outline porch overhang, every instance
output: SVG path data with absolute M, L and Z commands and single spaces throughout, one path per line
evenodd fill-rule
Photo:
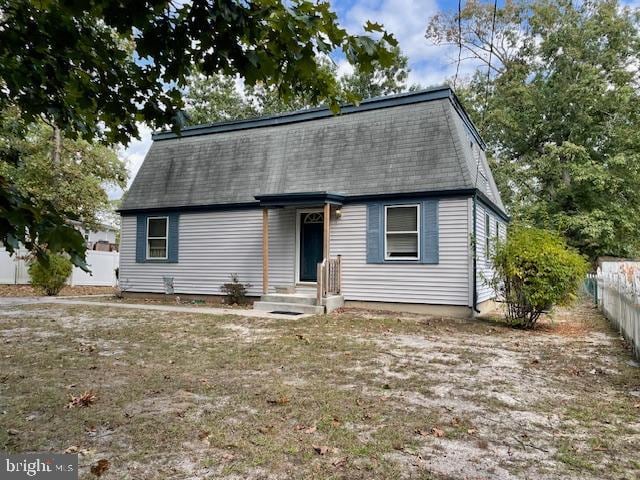
M 346 196 L 333 192 L 318 191 L 314 192 L 301 192 L 287 193 L 265 194 L 253 196 L 259 203 L 261 207 L 297 207 L 323 205 L 327 204 L 341 206 L 344 202 Z

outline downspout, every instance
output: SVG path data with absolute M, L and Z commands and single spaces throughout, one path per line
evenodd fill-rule
M 477 313 L 481 313 L 477 306 L 478 293 L 477 290 L 477 190 L 475 190 L 473 197 L 473 264 L 473 311 Z

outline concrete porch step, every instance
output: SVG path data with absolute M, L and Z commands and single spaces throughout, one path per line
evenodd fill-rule
M 315 294 L 304 294 L 300 293 L 290 294 L 283 294 L 278 293 L 274 294 L 266 294 L 261 297 L 261 301 L 277 303 L 291 303 L 313 305 L 317 305 L 317 299 Z
M 253 303 L 253 309 L 266 312 L 280 311 L 300 313 L 319 314 L 323 314 L 325 310 L 324 306 L 304 303 L 292 303 L 277 301 L 266 301 L 262 300 Z M 272 295 L 268 295 L 264 297 L 269 297 Z

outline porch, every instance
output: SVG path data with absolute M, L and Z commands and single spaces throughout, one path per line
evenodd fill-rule
M 344 196 L 327 192 L 310 192 L 304 193 L 259 195 L 254 197 L 259 201 L 263 211 L 262 220 L 262 296 L 260 301 L 254 303 L 254 308 L 262 311 L 296 313 L 325 313 L 340 307 L 345 303 L 341 294 L 341 256 L 331 256 L 331 222 L 340 216 L 340 210 Z M 293 285 L 270 285 L 269 264 L 269 220 L 270 210 L 285 209 L 295 209 L 295 238 L 291 239 L 291 248 L 295 250 L 295 272 Z

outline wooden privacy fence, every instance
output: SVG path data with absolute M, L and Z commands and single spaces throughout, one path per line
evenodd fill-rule
M 622 268 L 618 271 L 609 271 L 605 273 L 599 269 L 598 273 L 589 275 L 586 282 L 587 289 L 594 298 L 598 306 L 605 315 L 619 330 L 626 339 L 632 343 L 634 354 L 640 357 L 640 269 L 630 268 Z

